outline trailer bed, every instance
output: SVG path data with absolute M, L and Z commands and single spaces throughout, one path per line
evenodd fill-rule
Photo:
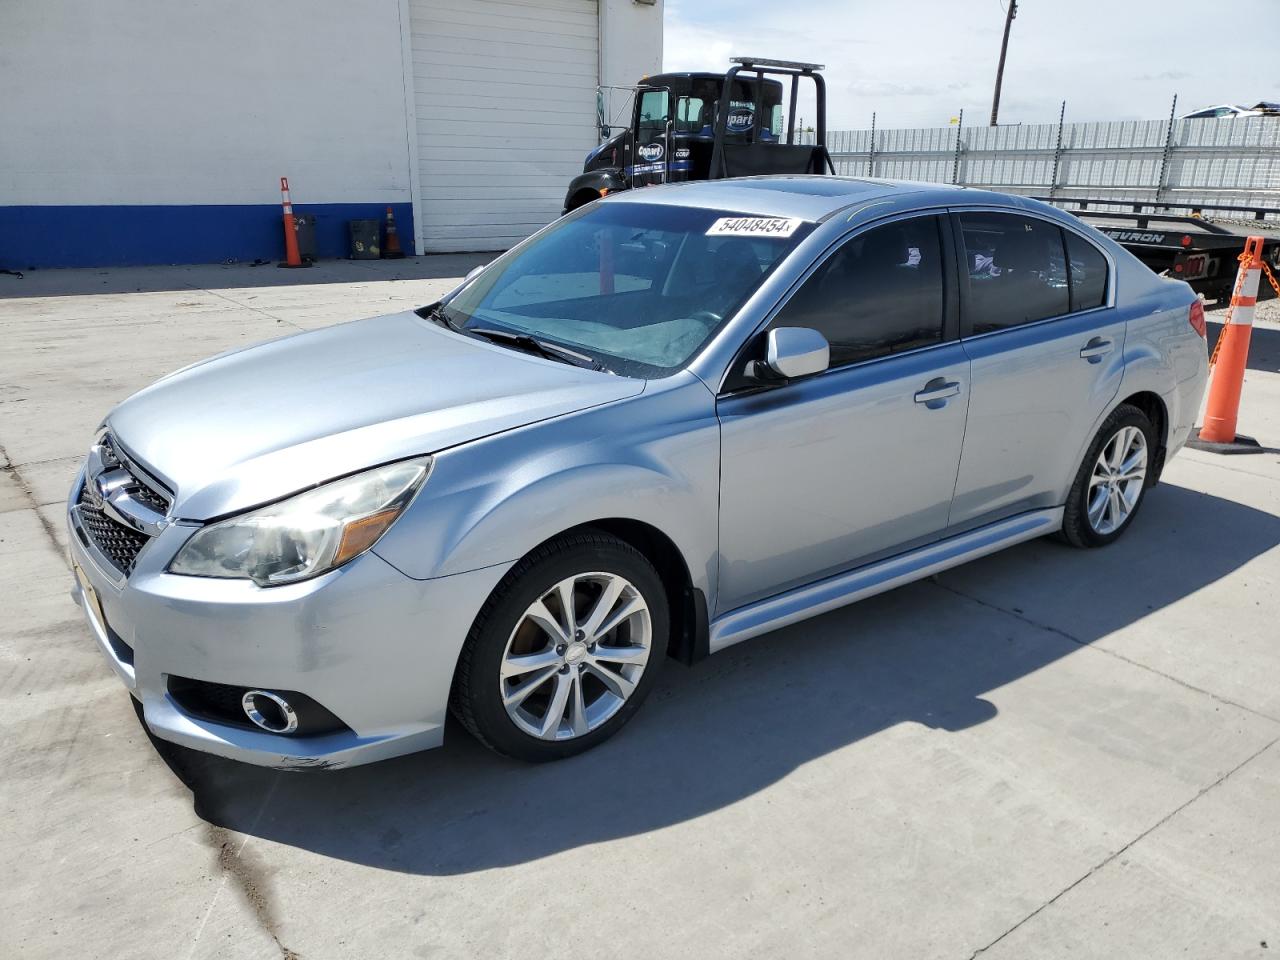
M 1237 272 L 1237 259 L 1248 236 L 1264 237 L 1263 257 L 1274 271 L 1280 272 L 1280 219 L 1267 219 L 1268 215 L 1280 218 L 1280 208 L 1225 207 L 1161 204 L 1159 210 L 1183 210 L 1187 213 L 1156 212 L 1147 209 L 1155 204 L 1133 204 L 1129 211 L 1114 209 L 1123 203 L 1115 200 L 1094 200 L 1070 198 L 1040 198 L 1063 208 L 1117 241 L 1156 272 L 1183 279 L 1208 299 L 1230 299 Z M 1258 293 L 1262 300 L 1275 295 L 1268 283 Z M 1205 209 L 1220 214 L 1212 220 L 1203 215 Z

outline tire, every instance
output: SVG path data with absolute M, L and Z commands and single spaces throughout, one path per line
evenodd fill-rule
M 522 559 L 500 582 L 479 613 L 464 644 L 453 682 L 451 710 L 464 727 L 484 745 L 503 755 L 528 762 L 546 762 L 579 754 L 610 738 L 625 725 L 651 691 L 666 655 L 670 628 L 668 601 L 661 579 L 651 562 L 632 546 L 603 532 L 588 530 L 554 539 Z M 566 582 L 574 614 L 572 625 L 566 625 L 563 614 Z
M 1157 449 L 1153 427 L 1146 414 L 1134 406 L 1123 403 L 1109 415 L 1091 444 L 1077 473 L 1066 502 L 1061 538 L 1073 546 L 1084 548 L 1102 547 L 1113 542 L 1131 525 L 1139 510 L 1154 476 L 1153 468 Z M 1140 465 L 1124 471 L 1116 469 L 1136 462 L 1139 445 L 1142 453 Z M 1099 486 L 1104 502 L 1100 513 L 1098 508 Z M 1102 460 L 1104 450 L 1107 455 L 1105 465 Z M 1110 497 L 1113 489 L 1118 499 Z

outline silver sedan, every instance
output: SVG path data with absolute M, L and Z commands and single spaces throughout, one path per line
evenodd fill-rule
M 1074 547 L 1102 547 L 1123 534 L 1192 426 L 1208 374 L 1203 312 L 1186 284 L 1157 277 L 1116 244 L 1068 215 L 1032 200 L 962 189 L 827 177 L 787 177 L 696 183 L 629 192 L 578 209 L 479 270 L 439 303 L 242 349 L 168 375 L 107 415 L 67 504 L 78 598 L 94 636 L 158 737 L 232 758 L 287 768 L 359 764 L 440 744 L 449 710 L 482 742 L 507 755 L 537 762 L 572 755 L 613 736 L 639 708 L 668 659 L 691 663 L 730 645 L 1022 541 L 1054 533 Z

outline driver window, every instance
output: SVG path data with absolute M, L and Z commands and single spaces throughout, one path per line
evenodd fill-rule
M 666 130 L 669 103 L 667 90 L 648 90 L 641 95 L 639 106 L 639 141 L 645 143 L 652 139 L 663 136 Z
M 832 367 L 868 360 L 941 342 L 944 336 L 944 273 L 939 218 L 931 215 L 890 223 L 854 236 L 824 262 L 784 306 L 769 327 L 810 327 L 822 333 L 830 343 Z

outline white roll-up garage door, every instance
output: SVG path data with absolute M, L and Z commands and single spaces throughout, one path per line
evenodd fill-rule
M 409 0 L 418 158 L 420 235 L 424 252 L 505 249 L 559 215 L 570 178 L 581 172 L 584 158 L 597 141 L 594 123 L 598 64 L 598 12 L 596 0 Z

